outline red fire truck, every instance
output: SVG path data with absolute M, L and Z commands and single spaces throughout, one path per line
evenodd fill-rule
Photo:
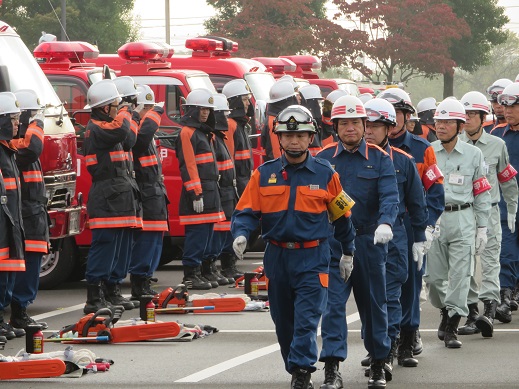
M 51 252 L 43 258 L 40 276 L 40 288 L 51 288 L 68 277 L 74 270 L 75 263 L 68 258 L 74 255 L 73 246 L 74 235 L 79 234 L 84 228 L 86 217 L 86 212 L 83 202 L 82 194 L 76 189 L 77 167 L 77 149 L 75 132 L 67 111 L 30 52 L 17 34 L 7 24 L 0 22 L 0 84 L 0 91 L 16 91 L 20 89 L 33 89 L 44 105 L 45 125 L 44 147 L 41 159 L 48 202 L 48 210 L 51 221 Z
M 181 115 L 181 106 L 190 91 L 197 88 L 205 88 L 217 93 L 207 74 L 201 71 L 173 69 L 167 62 L 158 60 L 173 54 L 170 50 L 150 42 L 130 50 L 120 50 L 122 65 L 113 69 L 97 66 L 94 62 L 99 54 L 95 47 L 85 42 L 55 42 L 43 42 L 34 51 L 34 55 L 40 59 L 40 65 L 62 100 L 75 119 L 78 135 L 78 144 L 82 145 L 82 132 L 89 119 L 89 111 L 82 110 L 86 103 L 86 94 L 90 85 L 104 77 L 131 76 L 137 84 L 148 84 L 154 92 L 156 101 L 165 101 L 164 110 L 158 135 L 158 147 L 161 157 L 164 177 L 170 203 L 168 207 L 170 234 L 165 237 L 163 253 L 164 263 L 181 256 L 185 228 L 179 224 L 178 206 L 182 183 L 174 147 L 174 140 L 180 128 L 177 123 Z M 86 201 L 91 183 L 91 178 L 86 169 L 83 155 L 78 155 L 78 186 L 83 192 Z M 81 253 L 80 263 L 84 265 L 91 239 L 91 232 L 87 227 L 84 232 L 76 237 L 74 248 Z

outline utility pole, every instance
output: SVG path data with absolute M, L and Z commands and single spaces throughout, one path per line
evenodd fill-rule
M 66 32 L 66 0 L 61 0 L 61 41 L 67 41 Z
M 166 40 L 165 40 L 167 44 L 170 44 L 170 0 L 165 0 L 165 18 L 166 36 Z

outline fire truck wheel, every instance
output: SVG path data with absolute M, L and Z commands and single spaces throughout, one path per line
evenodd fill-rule
M 40 272 L 40 280 L 39 289 L 45 290 L 48 289 L 52 289 L 69 280 L 69 278 L 75 267 L 78 256 L 78 250 L 73 237 L 69 237 L 61 240 L 61 242 L 57 240 L 51 242 L 51 252 L 43 257 Z

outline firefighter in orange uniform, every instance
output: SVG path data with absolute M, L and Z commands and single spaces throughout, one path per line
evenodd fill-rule
M 214 111 L 214 99 L 212 93 L 205 89 L 195 89 L 190 92 L 184 105 L 185 113 L 180 122 L 183 126 L 176 142 L 176 152 L 183 184 L 179 207 L 180 223 L 185 226 L 185 238 L 182 262 L 184 274 L 183 282 L 188 289 L 204 290 L 219 286 L 217 282 L 211 283 L 201 275 L 201 267 L 204 254 L 213 236 L 214 224 L 225 220 L 225 215 L 222 209 L 218 185 L 219 172 L 212 141 L 215 122 Z
M 15 333 L 13 327 L 3 319 L 4 309 L 9 303 L 15 283 L 16 273 L 25 271 L 24 250 L 24 234 L 22 224 L 21 195 L 18 170 L 15 159 L 16 149 L 10 143 L 19 124 L 20 112 L 19 105 L 14 94 L 10 92 L 1 92 L 0 97 L 0 205 L 1 209 L 0 214 L 1 229 L 0 238 L 0 339 L 5 340 L 13 339 L 17 335 L 22 336 L 26 332 L 22 330 Z
M 151 279 L 160 262 L 163 244 L 163 234 L 168 231 L 168 219 L 167 208 L 168 200 L 162 172 L 162 164 L 155 144 L 154 137 L 160 126 L 161 116 L 164 111 L 163 107 L 155 102 L 154 93 L 148 85 L 138 85 L 137 106 L 135 110 L 139 115 L 139 128 L 136 142 L 132 149 L 136 180 L 140 190 L 143 212 L 143 229 L 133 231 L 133 245 L 129 270 L 132 292 L 131 301 L 138 301 L 142 295 L 155 295 L 156 291 L 151 288 Z
M 20 104 L 21 113 L 19 131 L 11 142 L 17 149 L 16 160 L 20 173 L 23 224 L 25 235 L 25 255 L 26 271 L 17 273 L 11 301 L 11 311 L 10 324 L 15 328 L 26 329 L 28 325 L 39 324 L 44 330 L 48 325 L 44 322 L 36 322 L 27 313 L 27 307 L 35 300 L 38 289 L 41 263 L 43 255 L 48 253 L 49 243 L 49 221 L 47 212 L 45 192 L 41 163 L 39 157 L 43 151 L 44 123 L 45 118 L 41 111 L 42 107 L 36 94 L 33 90 L 19 90 L 15 94 Z
M 231 229 L 235 238 L 233 247 L 238 257 L 242 257 L 250 234 L 261 224 L 262 235 L 267 243 L 264 259 L 265 271 L 269 281 L 268 292 L 271 312 L 286 371 L 292 374 L 291 388 L 313 388 L 310 374 L 316 370 L 314 365 L 317 360 L 317 328 L 326 303 L 330 259 L 329 232 L 329 219 L 335 227 L 334 235 L 340 241 L 343 254 L 340 263 L 342 273 L 346 274 L 346 268 L 353 262 L 354 232 L 350 217 L 351 204 L 341 185 L 338 175 L 327 161 L 310 155 L 308 148 L 316 131 L 315 122 L 307 109 L 301 106 L 294 105 L 286 108 L 277 115 L 275 130 L 284 153 L 281 157 L 263 164 L 255 171 L 232 216 Z
M 87 281 L 87 300 L 83 310 L 86 315 L 105 307 L 113 307 L 105 298 L 102 284 L 107 283 L 111 276 L 114 267 L 120 255 L 121 247 L 125 234 L 125 229 L 142 227 L 142 222 L 138 214 L 134 185 L 128 162 L 128 155 L 121 144 L 130 136 L 131 112 L 126 105 L 118 110 L 121 99 L 116 86 L 112 80 L 106 79 L 94 83 L 87 92 L 87 108 L 92 108 L 91 118 L 85 131 L 84 149 L 87 168 L 92 177 L 92 186 L 89 193 L 87 208 L 89 219 L 89 226 L 92 231 L 92 241 L 88 256 L 85 277 Z

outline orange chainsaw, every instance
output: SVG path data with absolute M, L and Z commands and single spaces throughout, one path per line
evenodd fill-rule
M 175 322 L 142 322 L 134 320 L 129 321 L 123 325 L 115 325 L 121 317 L 122 311 L 115 309 L 103 308 L 94 313 L 89 314 L 80 319 L 78 322 L 65 327 L 59 333 L 60 337 L 64 337 L 69 332 L 77 332 L 78 336 L 77 339 L 66 338 L 65 342 L 72 343 L 85 342 L 104 343 L 113 343 L 132 342 L 156 339 L 173 338 L 179 334 L 180 330 L 179 324 Z M 88 338 L 91 339 L 82 341 L 81 338 Z M 99 339 L 107 339 L 103 337 L 108 337 L 106 342 Z
M 61 359 L 43 359 L 41 360 L 33 360 L 8 362 L 0 361 L 0 380 L 23 379 L 58 377 L 66 373 L 66 365 Z
M 246 304 L 244 299 L 237 297 L 229 297 L 213 298 L 189 300 L 189 296 L 187 288 L 184 284 L 180 284 L 173 288 L 169 287 L 156 296 L 153 300 L 157 308 L 155 310 L 156 313 L 185 313 L 189 312 L 198 313 L 229 312 L 239 312 L 245 309 Z

